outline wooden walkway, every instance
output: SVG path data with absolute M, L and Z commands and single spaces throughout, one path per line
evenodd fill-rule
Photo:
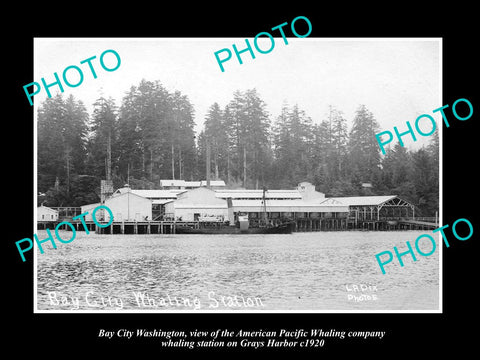
M 429 230 L 438 228 L 438 223 L 408 219 L 399 219 L 393 223 L 385 220 L 364 220 L 362 221 L 349 218 L 304 218 L 302 219 L 295 219 L 295 225 L 294 232 L 342 231 L 351 230 L 380 231 L 411 230 Z M 89 231 L 95 232 L 98 234 L 175 234 L 177 227 L 189 227 L 195 229 L 205 226 L 216 226 L 220 223 L 213 223 L 194 221 L 155 221 L 130 221 L 114 222 L 106 227 L 102 228 L 97 225 L 92 221 L 86 221 L 85 223 Z M 44 221 L 38 221 L 37 229 L 54 229 L 61 221 L 52 222 Z M 84 227 L 81 221 L 69 221 L 77 231 L 83 231 Z M 70 230 L 69 225 L 63 225 L 61 230 Z
M 409 225 L 415 227 L 420 227 L 430 229 L 435 229 L 439 227 L 439 224 L 437 223 L 428 222 L 415 220 L 400 220 L 399 223 L 404 224 L 408 226 Z
M 85 221 L 85 225 L 89 231 L 94 231 L 99 234 L 175 234 L 177 226 L 186 226 L 194 228 L 198 228 L 200 222 L 158 221 L 131 221 L 113 222 L 109 225 L 105 227 L 100 227 L 92 221 Z M 42 221 L 37 221 L 37 229 L 54 229 L 61 221 L 52 222 Z M 81 221 L 78 220 L 74 221 L 70 220 L 70 222 L 76 230 L 83 231 L 84 227 Z M 70 230 L 69 225 L 62 225 L 62 230 Z M 99 224 L 107 224 L 101 222 Z

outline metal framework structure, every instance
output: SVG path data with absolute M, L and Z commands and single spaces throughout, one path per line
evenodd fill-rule
M 377 204 L 360 204 L 350 205 L 350 213 L 354 212 L 356 219 L 362 218 L 362 220 L 375 220 L 379 221 L 381 217 L 384 220 L 406 218 L 415 219 L 415 206 L 406 201 L 395 196 L 390 198 Z M 411 215 L 409 215 L 409 208 L 411 211 Z M 384 210 L 382 216 L 381 215 L 382 210 Z
M 411 204 L 406 201 L 401 199 L 397 197 L 395 197 L 377 206 L 377 220 L 379 220 L 379 218 L 380 210 L 385 207 L 386 208 L 400 208 L 400 214 L 403 207 L 407 210 L 407 217 L 408 215 L 408 209 L 409 207 L 412 211 L 412 219 L 415 219 L 415 209 L 414 205 Z

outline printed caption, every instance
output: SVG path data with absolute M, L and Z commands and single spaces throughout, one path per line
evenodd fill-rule
M 368 330 L 307 329 L 253 330 L 233 330 L 229 329 L 203 330 L 183 331 L 155 329 L 101 329 L 97 333 L 97 337 L 109 340 L 116 338 L 125 340 L 140 339 L 157 339 L 162 348 L 182 348 L 186 349 L 205 348 L 249 348 L 253 349 L 270 348 L 294 348 L 298 349 L 319 348 L 326 346 L 330 343 L 342 341 L 346 339 L 352 339 L 380 341 L 386 336 L 386 331 Z

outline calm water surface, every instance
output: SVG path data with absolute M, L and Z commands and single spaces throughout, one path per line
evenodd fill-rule
M 58 249 L 54 250 L 45 242 L 45 254 L 37 253 L 37 306 L 39 310 L 143 311 L 230 310 L 439 310 L 439 261 L 438 246 L 434 254 L 428 257 L 418 256 L 414 263 L 410 255 L 403 257 L 405 265 L 401 268 L 397 260 L 385 266 L 386 274 L 382 275 L 374 254 L 387 250 L 393 251 L 393 245 L 405 252 L 407 240 L 413 245 L 417 237 L 424 232 L 416 231 L 388 232 L 319 232 L 278 235 L 101 235 L 78 232 L 75 240 L 68 244 L 57 243 Z M 421 242 L 421 249 L 428 254 L 431 244 Z M 46 231 L 37 231 L 40 240 L 47 237 Z M 72 234 L 59 231 L 61 237 L 69 239 Z

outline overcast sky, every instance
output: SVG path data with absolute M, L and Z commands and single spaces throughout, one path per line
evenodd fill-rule
M 441 106 L 441 43 L 439 39 L 402 39 L 288 38 L 288 45 L 280 38 L 275 38 L 275 47 L 269 54 L 260 54 L 254 49 L 256 58 L 252 59 L 248 52 L 242 53 L 243 65 L 239 64 L 234 54 L 230 60 L 224 63 L 225 72 L 221 72 L 214 55 L 215 51 L 225 48 L 232 50 L 232 43 L 242 50 L 245 46 L 245 38 L 206 38 L 202 39 L 162 38 L 36 38 L 34 42 L 34 80 L 40 83 L 43 76 L 47 84 L 54 81 L 53 73 L 57 72 L 60 78 L 65 68 L 71 65 L 79 66 L 83 70 L 84 80 L 80 86 L 73 88 L 64 85 L 64 96 L 73 95 L 77 100 L 82 100 L 91 114 L 93 102 L 101 95 L 114 98 L 119 106 L 123 97 L 132 85 L 138 85 L 142 78 L 152 81 L 159 80 L 169 92 L 178 90 L 189 98 L 194 107 L 197 131 L 203 127 L 205 115 L 210 105 L 217 101 L 222 108 L 232 99 L 234 91 L 255 88 L 266 104 L 272 121 L 280 114 L 282 103 L 286 100 L 290 105 L 298 104 L 316 124 L 327 117 L 329 104 L 344 112 L 350 130 L 355 111 L 359 104 L 365 104 L 376 118 L 382 130 L 392 130 L 394 125 L 406 130 L 405 122 L 409 120 L 413 124 L 417 116 L 425 113 L 433 115 L 432 110 Z M 109 49 L 115 50 L 121 56 L 121 65 L 116 71 L 107 72 L 102 69 L 99 62 L 100 54 Z M 97 56 L 92 62 L 98 77 L 94 80 L 87 64 L 80 65 L 80 61 Z M 48 96 L 43 88 L 40 94 L 35 96 L 36 105 Z M 258 43 L 261 49 L 268 49 L 270 41 L 266 38 Z M 112 67 L 115 63 L 113 55 L 109 54 L 104 57 Z M 70 82 L 75 82 L 75 70 L 68 71 Z M 53 95 L 57 92 L 58 86 L 50 88 Z M 434 116 L 438 125 L 440 117 L 437 112 Z M 413 142 L 406 141 L 407 146 L 411 146 Z

